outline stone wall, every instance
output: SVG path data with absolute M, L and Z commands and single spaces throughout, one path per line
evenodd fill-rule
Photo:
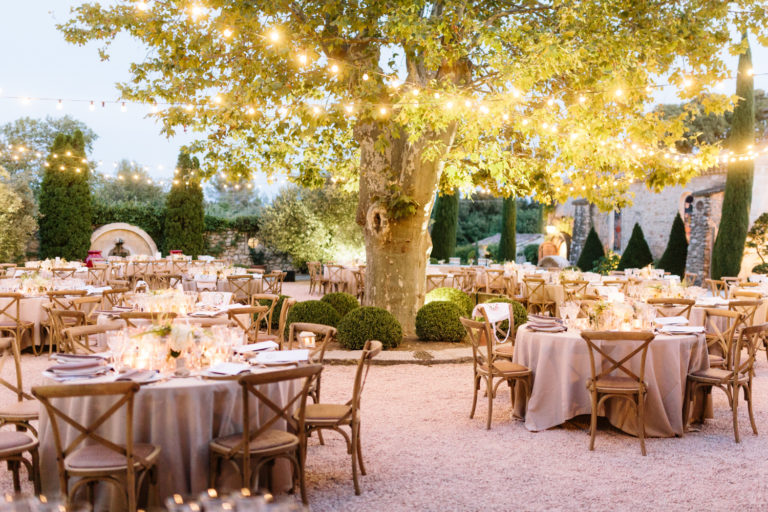
M 253 236 L 247 233 L 234 230 L 227 230 L 223 231 L 209 231 L 204 234 L 207 254 L 220 258 L 230 260 L 232 263 L 249 266 L 253 265 L 249 249 L 249 238 Z M 268 270 L 295 270 L 288 256 L 277 252 L 258 243 L 256 238 L 255 250 L 263 252 L 264 256 L 264 263 Z
M 711 189 L 693 193 L 694 198 L 690 237 L 686 265 L 686 272 L 698 274 L 697 284 L 701 284 L 709 275 L 712 248 L 717 234 L 717 229 L 719 224 L 724 193 L 722 185 Z

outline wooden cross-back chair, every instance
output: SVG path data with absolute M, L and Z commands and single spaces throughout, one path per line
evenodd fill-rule
M 150 275 L 153 271 L 152 268 L 153 266 L 152 261 L 140 261 L 134 260 L 132 263 L 132 271 L 130 275 L 132 283 L 138 280 L 146 280 L 146 276 Z
M 227 316 L 232 323 L 237 327 L 241 328 L 245 333 L 250 343 L 255 343 L 259 341 L 259 327 L 266 317 L 269 311 L 269 307 L 265 306 L 246 306 L 242 307 L 231 308 L 227 310 Z
M 171 267 L 170 271 L 174 274 L 182 275 L 188 272 L 189 264 L 187 260 L 179 260 L 173 259 L 171 262 Z
M 343 291 L 344 286 L 343 271 L 343 266 L 335 264 L 326 264 L 327 276 L 323 276 L 323 283 L 324 293 L 336 292 Z
M 606 280 L 602 282 L 603 287 L 604 286 L 616 287 L 621 293 L 626 293 L 629 282 L 628 280 L 619 280 L 616 279 L 612 280 Z
M 21 301 L 25 296 L 20 293 L 11 292 L 7 293 L 0 293 L 0 336 L 4 333 L 9 333 L 14 337 L 19 348 L 23 345 L 21 343 L 25 333 L 33 334 L 34 322 L 21 319 Z
M 148 285 L 151 290 L 160 290 L 172 288 L 180 288 L 182 283 L 182 276 L 179 274 L 172 274 L 168 272 L 156 272 L 146 276 Z
M 75 268 L 55 268 L 51 270 L 54 279 L 64 279 L 73 278 L 75 273 L 77 269 Z
M 508 281 L 503 269 L 484 269 L 486 281 L 484 286 L 486 293 L 495 293 L 508 294 Z
M 310 295 L 314 293 L 319 290 L 322 286 L 322 265 L 318 260 L 313 262 L 308 262 L 307 264 L 310 280 L 310 288 L 309 293 Z
M 587 289 L 589 282 L 585 280 L 568 280 L 564 279 L 561 284 L 562 284 L 566 301 L 573 301 L 575 297 L 584 295 L 587 293 Z
M 51 329 L 50 333 L 49 348 L 49 357 L 52 355 L 54 343 L 58 352 L 71 352 L 68 346 L 68 341 L 64 339 L 63 331 L 67 328 L 86 325 L 86 316 L 84 312 L 73 310 L 60 310 L 49 308 L 48 311 Z
M 125 323 L 126 327 L 131 328 L 135 328 L 145 326 L 149 323 L 171 322 L 177 317 L 177 313 L 173 312 L 157 312 L 137 311 L 121 312 L 120 317 Z
M 96 286 L 100 286 L 104 285 L 107 281 L 108 265 L 95 265 L 92 267 L 87 268 L 87 284 Z
M 721 279 L 725 284 L 726 288 L 726 292 L 729 292 L 731 289 L 739 286 L 742 280 L 738 277 L 723 276 Z
M 354 290 L 351 290 L 357 299 L 362 302 L 365 297 L 365 267 L 361 266 L 361 267 L 357 269 L 352 271 L 353 276 L 354 280 Z
M 85 314 L 85 322 L 88 324 L 96 324 L 98 320 L 98 309 L 102 303 L 103 298 L 99 296 L 84 296 L 71 299 L 74 310 L 79 311 Z
M 279 350 L 283 350 L 288 332 L 286 322 L 287 324 L 287 317 L 290 310 L 296 303 L 296 299 L 285 297 L 282 302 L 279 315 L 277 332 L 270 334 L 260 334 L 259 339 L 263 341 L 273 341 L 279 344 Z
M 651 298 L 647 299 L 647 303 L 653 306 L 658 316 L 663 317 L 683 316 L 687 319 L 690 319 L 690 314 L 695 303 L 695 299 L 673 298 L 670 297 L 666 298 Z
M 491 429 L 493 402 L 498 386 L 503 382 L 507 382 L 510 389 L 510 399 L 514 406 L 515 385 L 522 384 L 527 404 L 532 388 L 532 372 L 529 368 L 513 362 L 506 357 L 498 357 L 493 348 L 493 335 L 488 325 L 484 322 L 462 318 L 460 319 L 466 330 L 472 347 L 473 355 L 473 399 L 470 418 L 474 417 L 477 402 L 477 398 L 481 385 L 481 381 L 485 383 L 486 394 L 488 398 L 488 411 L 486 428 Z M 494 384 L 495 379 L 499 380 Z
M 483 321 L 486 325 L 486 332 L 491 333 L 492 347 L 495 356 L 505 358 L 512 360 L 514 353 L 514 345 L 516 328 L 519 327 L 514 324 L 514 311 L 513 304 L 507 304 L 508 310 L 508 320 L 494 323 L 490 321 L 488 313 L 484 307 L 479 308 Z
M 747 290 L 739 288 L 736 288 L 731 291 L 731 298 L 739 300 L 744 300 L 742 299 L 751 300 L 758 300 L 763 298 L 763 294 L 760 292 L 751 290 Z
M 16 401 L 4 401 L 0 407 L 0 426 L 12 424 L 21 430 L 30 430 L 37 438 L 37 431 L 31 422 L 38 420 L 39 403 L 32 396 L 23 390 L 23 378 L 20 359 L 20 353 L 13 337 L 0 338 L 0 374 L 2 376 L 2 370 L 9 359 L 13 359 L 15 375 L 15 384 L 0 376 L 0 385 L 6 388 L 16 395 Z
M 549 311 L 554 317 L 556 302 L 547 298 L 546 281 L 542 278 L 531 278 L 527 277 L 523 279 L 523 295 L 526 299 L 527 311 L 530 313 L 537 313 L 542 314 Z
M 131 291 L 127 288 L 114 288 L 110 290 L 105 290 L 102 294 L 103 301 L 102 302 L 102 308 L 110 310 L 118 306 L 125 306 L 125 294 Z
M 685 272 L 684 275 L 682 282 L 682 285 L 687 287 L 689 286 L 693 286 L 698 282 L 699 278 L 698 274 L 690 272 Z
M 124 494 L 128 510 L 133 511 L 137 509 L 137 495 L 148 475 L 150 484 L 157 484 L 156 464 L 161 448 L 154 445 L 135 442 L 133 432 L 134 395 L 141 389 L 138 383 L 128 382 L 112 382 L 93 384 L 73 384 L 35 387 L 32 391 L 45 408 L 50 422 L 55 444 L 60 490 L 71 506 L 79 490 L 87 486 L 89 498 L 96 483 L 107 483 L 114 486 Z M 58 407 L 58 399 L 82 400 L 91 398 L 99 402 L 108 402 L 113 398 L 111 405 L 89 406 L 96 419 L 83 424 Z M 99 429 L 109 421 L 118 421 L 123 414 L 125 435 L 120 444 L 102 434 Z M 70 488 L 70 479 L 78 480 Z
M 252 275 L 244 274 L 246 275 L 231 275 L 227 277 L 229 287 L 229 291 L 233 293 L 233 301 L 246 305 L 252 305 L 252 301 L 251 297 L 252 293 L 252 283 L 253 279 Z
M 684 426 L 687 428 L 690 404 L 699 388 L 705 388 L 707 393 L 711 393 L 713 386 L 721 389 L 726 395 L 731 409 L 735 442 L 740 443 L 738 420 L 738 411 L 739 393 L 742 389 L 744 397 L 747 402 L 749 418 L 754 435 L 758 435 L 753 410 L 753 402 L 752 389 L 755 359 L 758 346 L 768 335 L 768 322 L 743 328 L 736 340 L 728 349 L 725 368 L 710 368 L 689 374 L 687 380 L 683 416 Z
M 336 328 L 320 324 L 295 322 L 290 324 L 289 328 L 288 343 L 288 350 L 293 349 L 295 342 L 298 346 L 298 337 L 301 332 L 313 332 L 316 336 L 315 347 L 309 349 L 308 359 L 310 363 L 324 365 L 324 357 L 328 343 L 336 337 L 337 332 Z M 309 394 L 315 404 L 320 402 L 320 392 L 321 376 L 318 376 L 316 382 L 309 392 Z
M 63 334 L 62 338 L 64 343 L 65 352 L 73 354 L 83 353 L 86 354 L 96 353 L 91 344 L 92 338 L 100 336 L 112 331 L 121 331 L 125 325 L 121 322 L 110 322 L 105 324 L 76 326 L 63 329 Z
M 704 313 L 704 319 L 703 323 L 706 330 L 705 336 L 708 350 L 710 367 L 717 368 L 724 368 L 727 362 L 726 357 L 728 353 L 728 347 L 731 346 L 735 331 L 740 325 L 742 316 L 740 312 L 716 308 L 705 308 Z M 725 329 L 721 329 L 721 323 L 725 323 Z
M 242 388 L 242 418 L 243 432 L 215 439 L 209 443 L 210 462 L 209 475 L 209 487 L 214 488 L 222 462 L 231 462 L 240 472 L 242 489 L 253 489 L 259 486 L 252 479 L 252 475 L 258 479 L 261 468 L 266 464 L 272 465 L 279 457 L 289 460 L 294 470 L 293 487 L 298 482 L 303 503 L 308 504 L 305 482 L 306 441 L 305 415 L 308 392 L 322 371 L 322 365 L 304 365 L 296 368 L 245 375 L 237 380 Z M 265 385 L 297 380 L 301 383 L 277 403 L 269 396 L 263 392 Z M 252 427 L 252 410 L 254 399 L 259 406 L 259 427 Z M 277 423 L 285 422 L 287 430 L 279 429 Z
M 446 274 L 426 274 L 426 291 L 428 292 L 438 288 L 444 287 L 447 276 Z
M 462 269 L 454 275 L 454 286 L 471 295 L 477 293 L 477 272 L 473 269 Z
M 127 280 L 129 279 L 127 267 L 129 263 L 126 261 L 110 261 L 108 264 L 107 281 L 116 280 Z
M 615 398 L 627 401 L 634 406 L 637 419 L 638 431 L 642 455 L 646 456 L 645 437 L 645 400 L 647 389 L 644 379 L 647 354 L 649 346 L 655 337 L 652 332 L 582 331 L 581 336 L 588 346 L 590 365 L 590 378 L 587 382 L 587 387 L 590 393 L 591 403 L 590 440 L 589 449 L 593 451 L 597 428 L 597 417 L 600 406 L 607 400 Z M 620 355 L 616 357 L 608 348 L 619 345 L 632 345 Z M 639 371 L 635 372 L 627 365 L 635 358 L 639 358 Z M 600 362 L 599 369 L 596 363 L 596 352 Z
M 286 273 L 281 271 L 273 271 L 263 275 L 262 280 L 262 292 L 271 294 L 280 295 L 282 294 L 282 286 Z
M 740 330 L 745 327 L 749 327 L 754 325 L 756 320 L 756 314 L 762 303 L 762 300 L 756 299 L 747 299 L 743 300 L 733 300 L 729 301 L 728 310 L 738 312 L 742 315 L 739 320 L 740 324 L 736 327 L 735 336 L 737 336 Z M 758 319 L 758 323 L 762 323 L 762 321 Z
M 54 290 L 46 292 L 50 305 L 47 309 L 68 310 L 75 310 L 74 299 L 82 297 L 88 293 L 84 290 Z M 49 317 L 40 322 L 40 326 L 48 337 L 49 343 L 49 355 L 51 352 L 51 348 L 54 341 L 58 344 L 58 339 L 54 330 L 53 322 L 49 314 Z M 43 351 L 43 337 L 41 334 L 41 341 L 39 346 L 33 343 L 32 347 L 34 355 L 40 355 Z
M 249 305 L 256 306 L 267 306 L 269 309 L 265 318 L 266 322 L 266 335 L 272 335 L 272 321 L 275 307 L 280 298 L 280 295 L 262 293 L 260 294 L 255 294 L 251 296 Z M 260 325 L 258 329 L 262 329 Z
M 726 282 L 723 280 L 705 279 L 705 284 L 710 290 L 713 296 L 718 297 L 726 298 L 728 293 L 728 288 Z
M 314 431 L 331 430 L 339 433 L 344 438 L 347 448 L 347 453 L 351 455 L 353 481 L 356 496 L 360 494 L 360 487 L 358 479 L 358 463 L 361 475 L 366 475 L 366 471 L 363 461 L 360 433 L 361 417 L 360 411 L 362 394 L 372 360 L 382 351 L 381 341 L 369 340 L 364 345 L 356 370 L 351 399 L 344 404 L 307 404 L 305 413 L 307 437 Z M 304 442 L 304 455 L 306 456 L 306 436 Z M 348 435 L 342 427 L 348 427 L 350 431 Z

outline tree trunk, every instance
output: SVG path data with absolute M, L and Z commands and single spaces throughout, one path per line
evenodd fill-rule
M 407 135 L 393 124 L 364 123 L 356 126 L 355 135 L 361 149 L 360 186 L 357 221 L 363 228 L 366 245 L 366 262 L 365 304 L 388 309 L 400 322 L 406 335 L 415 332 L 415 315 L 423 303 L 425 294 L 425 271 L 431 249 L 431 241 L 428 226 L 442 167 L 442 160 L 423 161 L 422 154 L 426 145 L 439 140 L 447 150 L 453 140 L 455 129 L 423 137 L 416 141 L 409 141 Z M 410 203 L 415 207 L 412 212 L 407 207 Z

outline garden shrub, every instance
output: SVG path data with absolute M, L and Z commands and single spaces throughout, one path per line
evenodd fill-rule
M 472 244 L 466 244 L 468 245 L 457 246 L 453 256 L 460 258 L 462 264 L 468 264 L 472 260 L 477 259 L 477 247 Z
M 179 172 L 166 199 L 166 212 L 164 230 L 164 253 L 173 250 L 181 250 L 184 254 L 196 257 L 204 252 L 205 246 L 204 233 L 204 202 L 203 193 L 197 174 L 200 167 L 198 159 L 183 152 L 178 156 L 177 167 Z
M 576 266 L 583 271 L 588 272 L 593 270 L 597 265 L 599 260 L 605 256 L 605 251 L 597 233 L 593 227 L 589 232 Z
M 458 342 L 464 338 L 466 332 L 460 320 L 462 312 L 455 303 L 444 301 L 435 301 L 424 305 L 418 312 L 415 321 L 416 333 L 421 341 L 435 341 Z
M 528 316 L 526 308 L 521 303 L 511 299 L 500 297 L 486 301 L 489 303 L 509 303 L 513 304 L 513 314 L 515 325 L 515 332 L 518 327 L 526 323 Z M 506 330 L 508 327 L 508 322 L 503 322 L 501 328 Z
M 381 342 L 384 349 L 394 348 L 398 346 L 402 340 L 402 327 L 395 317 L 385 309 L 367 306 L 358 308 L 347 314 L 338 324 L 338 341 L 344 347 L 350 350 L 362 350 L 367 340 L 377 340 Z
M 281 310 L 285 299 L 291 297 L 284 295 L 279 295 L 279 298 L 275 305 L 273 312 L 271 327 L 274 329 L 279 327 L 279 319 Z M 259 305 L 264 306 L 269 306 L 271 302 L 267 299 L 259 299 Z
M 538 253 L 540 244 L 529 244 L 523 247 L 523 251 L 526 261 L 527 261 L 533 264 L 538 264 Z
M 768 274 L 768 263 L 760 263 L 752 268 L 752 272 L 760 274 Z
M 285 327 L 287 334 L 290 324 L 298 322 L 307 323 L 315 323 L 335 327 L 339 324 L 340 318 L 339 314 L 332 306 L 325 302 L 318 300 L 310 300 L 296 303 L 289 311 Z
M 462 314 L 468 317 L 471 314 L 473 306 L 473 301 L 468 294 L 455 288 L 447 287 L 441 287 L 428 292 L 425 297 L 425 304 L 428 304 L 432 302 L 443 301 L 451 302 L 457 305 Z
M 635 223 L 631 236 L 619 262 L 617 270 L 621 271 L 630 268 L 643 268 L 653 263 L 653 258 L 650 250 L 643 233 L 642 229 L 638 223 Z
M 325 295 L 321 300 L 321 301 L 329 304 L 336 310 L 341 318 L 347 315 L 351 311 L 361 306 L 356 298 L 356 297 L 348 293 L 342 292 L 334 292 Z
M 437 259 L 448 260 L 454 253 L 456 246 L 456 235 L 458 220 L 459 196 L 458 189 L 449 194 L 441 195 L 437 198 L 433 214 L 434 221 L 430 233 L 433 246 L 431 254 Z
M 676 275 L 680 277 L 684 277 L 688 250 L 688 242 L 685 231 L 685 227 L 682 219 L 678 213 L 674 219 L 666 249 L 658 263 L 657 267 Z

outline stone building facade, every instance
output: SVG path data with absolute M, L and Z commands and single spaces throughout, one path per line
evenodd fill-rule
M 569 258 L 572 263 L 577 261 L 590 228 L 594 226 L 605 248 L 620 253 L 625 249 L 635 223 L 640 223 L 654 258 L 658 260 L 664 252 L 675 215 L 679 213 L 686 223 L 686 230 L 689 236 L 689 251 L 687 270 L 705 277 L 709 275 L 709 264 L 712 246 L 716 237 L 720 219 L 726 174 L 723 169 L 714 169 L 697 176 L 684 186 L 667 187 L 658 193 L 648 190 L 644 184 L 634 184 L 631 189 L 634 199 L 632 205 L 619 211 L 601 212 L 593 205 L 582 199 L 571 200 L 557 207 L 555 215 L 574 218 L 573 236 Z M 768 159 L 764 156 L 755 161 L 755 171 L 750 218 L 750 224 L 762 213 L 768 211 Z M 742 272 L 749 271 L 755 263 L 748 254 L 743 264 Z

